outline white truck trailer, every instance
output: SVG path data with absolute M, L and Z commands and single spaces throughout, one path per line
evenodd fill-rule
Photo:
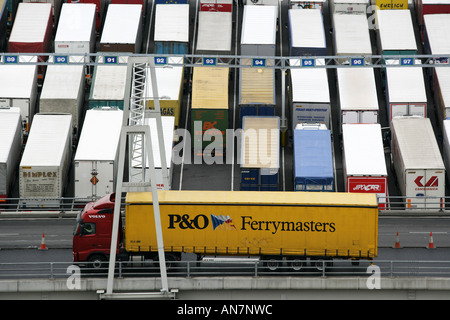
M 407 209 L 434 210 L 438 210 L 442 208 L 445 195 L 445 178 L 446 170 L 444 164 L 431 123 L 430 118 L 412 117 L 404 117 L 402 118 L 394 118 L 391 123 L 391 145 L 392 159 L 396 174 L 399 187 L 403 196 L 406 196 L 405 205 Z
M 32 125 L 28 139 L 19 167 L 19 194 L 22 207 L 59 207 L 60 203 L 60 199 L 63 195 L 68 179 L 68 174 L 71 162 L 72 135 L 72 116 L 69 114 L 36 114 Z

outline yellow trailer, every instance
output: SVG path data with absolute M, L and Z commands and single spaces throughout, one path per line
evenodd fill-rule
M 375 194 L 339 193 L 264 192 L 240 191 L 158 191 L 164 243 L 165 253 L 176 255 L 182 252 L 194 253 L 200 256 L 210 256 L 227 255 L 271 257 L 295 259 L 314 258 L 326 258 L 371 259 L 377 256 L 378 218 L 378 206 Z M 130 253 L 157 253 L 157 246 L 151 193 L 128 193 L 126 199 L 125 249 Z

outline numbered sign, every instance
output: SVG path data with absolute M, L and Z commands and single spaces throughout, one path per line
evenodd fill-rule
M 215 66 L 216 64 L 216 58 L 203 58 L 203 65 L 208 66 Z
M 117 64 L 118 62 L 118 57 L 116 56 L 105 56 L 104 59 L 104 63 L 107 64 Z
M 19 60 L 17 55 L 5 55 L 4 58 L 4 63 L 7 64 L 17 64 Z
M 266 65 L 266 59 L 253 59 L 252 62 L 252 66 L 255 67 L 265 67 Z
M 154 60 L 155 65 L 166 65 L 167 63 L 167 57 L 155 57 Z
M 364 58 L 351 58 L 351 66 L 363 66 L 364 64 Z
M 304 67 L 315 67 L 315 59 L 302 59 L 301 62 L 301 66 Z
M 414 59 L 412 58 L 400 58 L 400 65 L 405 66 L 410 66 L 414 65 Z
M 68 62 L 68 56 L 54 56 L 54 64 L 67 64 Z

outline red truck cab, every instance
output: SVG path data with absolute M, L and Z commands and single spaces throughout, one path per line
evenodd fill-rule
M 77 216 L 73 237 L 73 262 L 88 262 L 92 263 L 93 267 L 100 267 L 104 262 L 108 260 L 110 251 L 113 220 L 115 193 L 105 196 L 94 202 L 89 202 Z M 119 220 L 119 235 L 117 253 L 123 238 L 121 218 Z

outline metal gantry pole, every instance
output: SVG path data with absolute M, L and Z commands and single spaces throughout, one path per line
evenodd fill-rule
M 151 132 L 149 126 L 144 124 L 145 114 L 145 99 L 139 99 L 146 92 L 142 90 L 134 90 L 137 88 L 145 88 L 145 83 L 135 83 L 135 81 L 145 81 L 146 77 L 139 76 L 138 79 L 134 76 L 137 72 L 134 68 L 138 63 L 142 65 L 139 67 L 146 69 L 149 65 L 155 104 L 155 111 L 148 113 L 156 119 L 158 138 L 160 149 L 164 185 L 168 188 L 168 172 L 165 152 L 159 101 L 157 94 L 157 86 L 155 68 L 152 57 L 148 58 L 131 58 L 128 60 L 126 85 L 124 107 L 124 117 L 119 148 L 118 175 L 116 189 L 116 196 L 113 221 L 106 295 L 112 295 L 114 286 L 114 272 L 115 268 L 117 244 L 119 231 L 119 224 L 122 192 L 135 192 L 152 191 L 153 211 L 155 222 L 159 261 L 161 273 L 161 293 L 168 296 L 169 292 L 162 231 L 159 204 L 158 193 L 156 181 L 156 170 L 154 166 L 154 161 L 152 145 Z M 140 163 L 134 163 L 143 169 L 140 181 L 124 182 L 123 178 L 125 162 L 126 144 L 129 137 L 131 144 L 130 149 L 134 149 L 134 144 L 139 143 L 137 147 L 142 151 L 142 155 L 135 159 L 141 159 Z M 145 176 L 145 169 L 148 161 L 150 176 L 149 182 Z M 135 97 L 136 91 L 140 97 Z M 130 160 L 130 169 L 132 165 Z

